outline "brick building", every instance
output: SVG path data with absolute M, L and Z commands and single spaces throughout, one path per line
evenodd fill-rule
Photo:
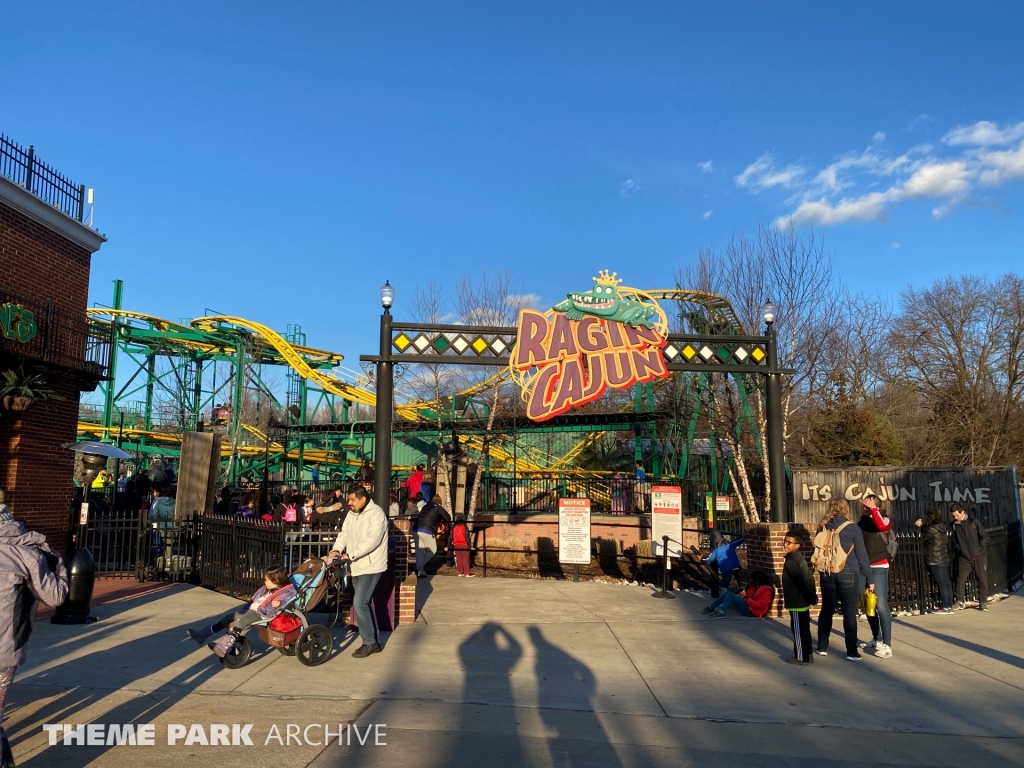
M 20 377 L 39 375 L 45 380 L 41 386 L 63 399 L 47 403 L 35 401 L 25 410 L 12 410 L 0 401 L 0 487 L 7 491 L 7 502 L 17 518 L 46 535 L 52 545 L 63 551 L 67 544 L 74 455 L 60 446 L 76 439 L 80 391 L 91 389 L 108 373 L 111 339 L 90 326 L 86 314 L 91 256 L 106 239 L 82 223 L 86 191 L 36 159 L 31 148 L 27 152 L 0 134 L 0 371 L 12 371 Z

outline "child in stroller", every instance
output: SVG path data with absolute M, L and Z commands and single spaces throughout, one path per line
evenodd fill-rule
M 225 629 L 229 630 L 227 634 L 218 640 L 207 644 L 221 659 L 225 657 L 244 630 L 256 623 L 274 618 L 297 596 L 296 588 L 292 583 L 286 570 L 279 566 L 272 566 L 264 571 L 264 585 L 253 596 L 251 603 L 245 608 L 233 612 L 211 626 L 187 630 L 188 636 L 198 644 L 202 644 L 215 634 Z
M 188 630 L 189 637 L 201 644 L 218 631 L 230 629 L 223 638 L 209 645 L 221 659 L 223 665 L 234 670 L 244 666 L 252 656 L 253 646 L 245 634 L 248 629 L 256 627 L 262 640 L 285 656 L 295 656 L 305 666 L 316 666 L 329 660 L 333 647 L 331 628 L 320 624 L 311 624 L 307 615 L 321 602 L 329 590 L 343 591 L 347 585 L 349 563 L 336 558 L 329 563 L 318 557 L 313 557 L 303 562 L 290 577 L 282 567 L 269 568 L 265 573 L 265 586 L 256 593 L 250 606 L 226 616 L 211 627 Z

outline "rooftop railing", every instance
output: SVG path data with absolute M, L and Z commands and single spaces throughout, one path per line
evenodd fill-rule
M 34 146 L 30 146 L 27 150 L 3 134 L 0 134 L 0 174 L 34 194 L 42 200 L 70 217 L 82 223 L 85 211 L 86 190 L 85 185 L 76 185 L 68 178 L 35 156 Z

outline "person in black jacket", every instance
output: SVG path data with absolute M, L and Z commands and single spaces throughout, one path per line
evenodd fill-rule
M 794 639 L 794 657 L 786 659 L 787 663 L 805 665 L 812 663 L 810 623 L 809 607 L 818 603 L 813 577 L 801 550 L 802 538 L 797 532 L 791 531 L 784 536 L 783 546 L 785 557 L 782 579 L 785 606 L 791 617 L 791 627 Z
M 925 520 L 919 519 L 914 523 L 921 530 L 923 553 L 928 570 L 940 593 L 941 607 L 932 612 L 943 616 L 952 614 L 953 592 L 949 574 L 949 526 L 945 521 L 940 510 L 933 508 L 927 510 Z
M 987 547 L 989 543 L 988 533 L 979 521 L 968 516 L 962 505 L 954 503 L 951 508 L 954 519 L 953 532 L 953 539 L 958 558 L 958 571 L 956 583 L 956 591 L 957 609 L 963 609 L 966 583 L 973 571 L 977 581 L 979 608 L 982 612 L 988 610 L 987 603 L 988 581 L 987 576 Z
M 442 525 L 451 528 L 451 518 L 448 512 L 433 498 L 420 512 L 415 523 L 415 528 L 417 544 L 416 551 L 417 575 L 421 577 L 426 577 L 425 568 L 436 552 L 437 546 L 437 534 Z

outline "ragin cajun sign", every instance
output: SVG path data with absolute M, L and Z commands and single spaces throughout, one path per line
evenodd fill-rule
M 566 299 L 547 312 L 524 310 L 520 313 L 515 347 L 509 363 L 512 374 L 521 387 L 529 418 L 535 421 L 544 421 L 599 398 L 608 388 L 623 389 L 669 375 L 661 348 L 666 344 L 667 322 L 665 314 L 654 299 L 641 291 L 620 285 L 617 274 L 603 271 L 593 279 L 595 285 L 590 291 L 569 293 Z

